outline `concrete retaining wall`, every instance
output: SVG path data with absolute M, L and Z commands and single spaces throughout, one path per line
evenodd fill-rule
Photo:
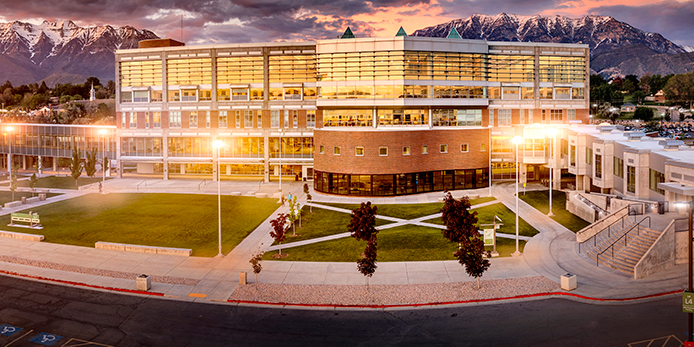
M 0 231 L 0 237 L 10 238 L 23 240 L 39 242 L 44 240 L 44 235 L 29 234 L 23 233 L 4 231 Z
M 606 196 L 590 194 L 588 193 L 586 194 L 579 194 L 583 197 L 599 207 L 604 210 L 608 210 L 606 208 Z
M 5 203 L 4 207 L 7 208 L 11 208 L 18 207 L 22 205 L 22 202 L 20 201 L 15 201 L 11 202 Z
M 676 252 L 674 251 L 676 246 L 675 227 L 675 222 L 673 219 L 670 223 L 637 263 L 634 269 L 634 279 L 638 279 L 643 278 L 657 272 L 662 271 L 675 265 Z
M 581 230 L 576 233 L 577 242 L 583 242 L 589 239 L 598 233 L 606 228 L 611 224 L 616 221 L 628 215 L 628 206 L 625 207 L 611 214 L 599 221 L 592 224 Z M 567 206 L 568 204 L 568 198 L 567 200 Z
M 178 255 L 179 256 L 188 256 L 192 255 L 192 249 L 173 248 L 165 247 L 148 246 L 103 242 L 100 241 L 95 243 L 95 248 L 100 249 L 106 249 L 130 252 L 153 254 Z
M 573 192 L 570 192 L 566 194 L 567 199 L 566 202 L 566 209 L 570 212 L 591 223 L 595 221 L 595 210 L 590 206 L 583 202 L 577 198 L 577 193 Z

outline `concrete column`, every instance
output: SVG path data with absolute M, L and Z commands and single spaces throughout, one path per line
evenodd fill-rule
M 57 172 L 57 157 L 52 157 L 52 168 L 54 172 Z
M 26 159 L 26 155 L 22 155 L 22 169 L 25 170 L 26 170 L 27 166 Z
M 183 174 L 181 175 L 185 174 L 185 164 L 181 163 L 183 164 L 180 164 L 180 174 Z
M 270 156 L 270 146 L 269 141 L 271 137 L 271 130 L 269 130 L 265 132 L 264 150 L 264 157 L 263 161 L 264 169 L 264 182 L 269 184 L 270 180 L 270 171 L 269 173 L 270 166 L 269 162 Z M 271 117 L 271 113 L 269 116 Z
M 42 171 L 42 156 L 38 156 L 38 166 L 37 164 L 38 172 L 38 177 L 41 177 Z

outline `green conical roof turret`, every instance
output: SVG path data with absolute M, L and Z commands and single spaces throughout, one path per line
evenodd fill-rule
M 399 30 L 398 31 L 395 36 L 397 37 L 401 36 L 405 37 L 408 36 L 406 32 L 405 31 L 402 26 L 401 26 Z
M 452 27 L 447 37 L 447 38 L 452 39 L 462 39 L 462 38 L 458 32 L 455 27 Z
M 343 35 L 342 34 L 341 39 L 343 39 L 356 38 L 350 28 L 349 26 L 345 31 Z

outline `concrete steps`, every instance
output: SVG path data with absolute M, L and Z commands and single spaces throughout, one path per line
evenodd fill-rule
M 581 245 L 581 251 L 586 253 L 590 259 L 594 260 L 597 266 L 604 265 L 627 274 L 633 275 L 635 266 L 655 241 L 660 236 L 661 232 L 643 226 L 645 222 L 638 226 L 626 217 L 622 223 L 616 223 L 610 227 L 609 233 L 607 229 Z M 642 220 L 644 216 L 639 216 L 638 221 Z

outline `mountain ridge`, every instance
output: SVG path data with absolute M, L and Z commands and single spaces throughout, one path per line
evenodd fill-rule
M 15 21 L 0 24 L 0 62 L 4 63 L 0 69 L 0 81 L 9 80 L 14 84 L 24 84 L 44 81 L 51 86 L 57 82 L 64 83 L 82 83 L 87 77 L 94 76 L 104 80 L 113 80 L 115 76 L 115 49 L 135 48 L 140 40 L 159 38 L 156 34 L 146 29 L 137 29 L 131 26 L 116 27 L 109 25 L 81 27 L 70 21 L 53 22 L 44 21 L 40 24 Z

